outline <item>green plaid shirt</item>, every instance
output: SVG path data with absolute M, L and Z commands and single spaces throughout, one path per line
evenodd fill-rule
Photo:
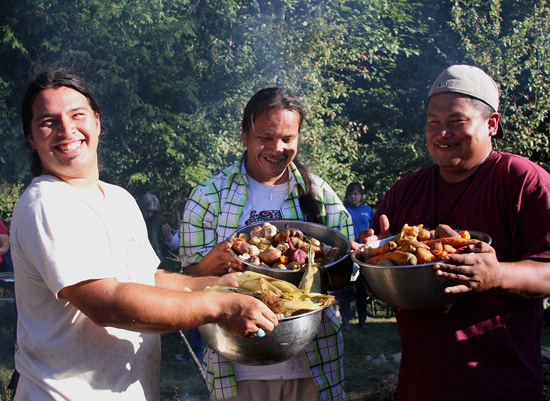
M 243 154 L 239 160 L 216 176 L 202 183 L 194 189 L 186 205 L 180 232 L 181 237 L 180 254 L 183 266 L 197 263 L 206 253 L 218 243 L 226 240 L 238 227 L 239 219 L 246 201 L 248 184 Z M 313 378 L 318 386 L 321 400 L 340 400 L 345 398 L 344 388 L 343 337 L 333 307 L 325 309 L 317 337 L 304 349 Z M 354 239 L 352 220 L 339 198 L 324 180 L 312 175 L 316 196 L 322 206 L 320 211 L 324 225 L 338 230 L 349 238 Z M 203 358 L 210 392 L 217 400 L 237 396 L 237 384 L 231 363 L 208 347 Z M 305 184 L 295 165 L 291 163 L 291 176 L 294 186 L 281 208 L 282 220 L 305 220 L 298 201 L 298 185 L 305 189 Z

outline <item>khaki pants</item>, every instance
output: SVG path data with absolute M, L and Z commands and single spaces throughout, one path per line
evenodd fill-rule
M 246 380 L 237 382 L 238 396 L 226 399 L 225 401 L 316 401 L 320 401 L 320 399 L 317 386 L 312 378 L 302 378 L 304 379 L 282 380 Z M 211 401 L 215 399 L 211 395 Z

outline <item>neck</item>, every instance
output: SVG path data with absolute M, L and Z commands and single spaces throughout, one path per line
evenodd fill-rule
M 247 172 L 251 178 L 252 178 L 258 182 L 268 185 L 278 185 L 287 183 L 290 180 L 289 175 L 289 168 L 287 167 L 283 173 L 278 177 L 268 180 L 263 180 L 263 181 L 258 179 L 253 175 Z
M 439 174 L 444 182 L 452 184 L 457 183 L 465 180 L 471 177 L 477 173 L 477 172 L 491 156 L 493 154 L 493 150 L 490 150 L 488 154 L 479 162 L 470 168 L 466 170 L 459 172 L 446 171 L 438 167 Z

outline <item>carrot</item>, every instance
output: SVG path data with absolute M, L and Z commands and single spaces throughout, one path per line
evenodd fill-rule
M 383 254 L 393 251 L 397 246 L 397 244 L 393 241 L 389 241 L 378 247 L 373 248 L 366 246 L 364 248 L 366 252 L 365 256 L 366 258 L 370 258 Z
M 418 241 L 410 240 L 411 241 L 407 241 L 400 245 L 397 249 L 402 251 L 404 252 L 408 252 L 415 253 L 417 248 L 423 248 L 427 250 L 431 249 L 430 248 L 429 246 L 423 243 Z
M 436 239 L 432 240 L 424 241 L 421 242 L 431 247 L 432 245 L 439 242 L 443 245 L 449 245 L 457 249 L 461 247 L 471 245 L 480 242 L 480 240 L 474 239 L 466 239 L 459 237 L 446 237 L 444 238 Z
M 460 237 L 460 234 L 456 231 L 452 229 L 449 225 L 443 224 L 439 224 L 435 229 L 435 237 L 437 238 L 456 237 Z
M 375 264 L 375 266 L 379 262 L 383 260 L 388 260 L 392 262 L 396 265 L 417 265 L 417 259 L 415 255 L 411 253 L 407 252 L 398 251 L 394 251 L 378 255 L 367 260 L 367 264 Z
M 423 264 L 436 262 L 438 258 L 432 253 L 430 251 L 423 248 L 418 248 L 415 254 L 417 259 L 418 264 Z
M 461 237 L 465 239 L 471 239 L 471 236 L 469 232 L 467 231 L 461 231 L 460 234 Z

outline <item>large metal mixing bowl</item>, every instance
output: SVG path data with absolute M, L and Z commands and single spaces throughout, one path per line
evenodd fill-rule
M 337 230 L 319 224 L 301 221 L 285 220 L 279 220 L 275 221 L 268 221 L 280 230 L 284 230 L 287 225 L 291 228 L 297 228 L 305 234 L 333 247 L 339 247 L 338 259 L 331 263 L 325 265 L 320 269 L 321 273 L 322 287 L 324 291 L 334 291 L 342 288 L 349 283 L 353 269 L 353 263 L 349 254 L 351 250 L 351 246 L 349 240 Z M 241 260 L 236 253 L 231 250 L 231 254 L 245 265 L 245 270 L 249 270 L 264 274 L 277 279 L 284 280 L 298 286 L 303 275 L 303 271 L 284 270 L 275 268 L 265 267 Z M 254 227 L 261 226 L 266 222 L 262 221 L 254 224 L 243 227 L 232 234 L 229 239 L 233 239 L 241 234 L 250 234 Z
M 367 287 L 370 292 L 394 308 L 413 309 L 426 309 L 437 308 L 457 302 L 467 294 L 446 294 L 444 291 L 446 287 L 457 285 L 455 281 L 437 276 L 433 268 L 434 263 L 406 266 L 381 266 L 368 264 L 358 260 L 359 249 L 352 254 L 352 260 L 359 265 L 362 276 L 366 282 Z M 481 232 L 469 231 L 472 237 L 491 244 L 491 237 Z M 394 238 L 392 237 L 380 241 L 380 245 Z M 371 246 L 376 247 L 378 243 L 372 243 Z
M 268 332 L 264 337 L 251 337 L 245 338 L 237 337 L 223 329 L 215 323 L 211 323 L 199 326 L 200 333 L 208 345 L 227 360 L 246 365 L 268 365 L 283 362 L 299 354 L 313 339 L 316 335 L 322 318 L 323 308 L 315 311 L 296 316 L 279 319 L 278 324 L 272 332 Z

